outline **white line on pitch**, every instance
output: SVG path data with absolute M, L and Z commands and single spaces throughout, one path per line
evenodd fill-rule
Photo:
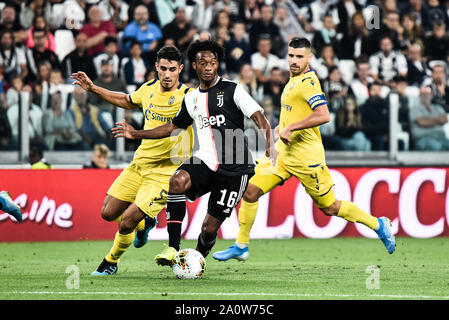
M 253 292 L 229 293 L 207 292 L 121 292 L 117 291 L 105 292 L 78 291 L 74 290 L 72 291 L 14 291 L 0 292 L 0 294 L 15 294 L 38 295 L 78 295 L 82 294 L 87 295 L 157 295 L 187 295 L 196 296 L 201 295 L 224 296 L 266 296 L 289 297 L 318 297 L 351 298 L 356 298 L 360 299 L 361 295 L 347 294 L 329 294 L 291 293 L 275 293 Z M 449 296 L 410 295 L 379 294 L 378 294 L 371 294 L 362 297 L 367 298 L 380 298 L 429 299 L 439 299 L 448 300 Z

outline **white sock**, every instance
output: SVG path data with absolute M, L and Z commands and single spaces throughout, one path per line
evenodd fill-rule
M 248 245 L 248 244 L 241 243 L 236 241 L 235 244 L 239 249 L 244 249 L 249 246 Z

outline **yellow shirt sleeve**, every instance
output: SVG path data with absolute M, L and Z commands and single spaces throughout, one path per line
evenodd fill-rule
M 321 89 L 321 88 L 320 84 L 315 81 L 314 79 L 310 78 L 305 78 L 302 83 L 302 88 L 301 92 L 305 101 L 307 101 L 308 104 L 312 110 L 313 110 L 319 106 L 326 104 L 327 104 L 327 101 L 325 95 Z
M 144 92 L 147 91 L 147 87 L 152 84 L 153 84 L 157 81 L 156 79 L 151 81 L 150 81 L 143 84 L 135 91 L 132 93 L 128 95 L 131 102 L 132 103 L 139 106 L 141 109 L 142 105 L 142 97 L 144 96 Z

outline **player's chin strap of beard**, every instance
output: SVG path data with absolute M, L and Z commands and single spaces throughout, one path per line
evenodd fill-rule
M 215 244 L 216 242 L 217 236 L 212 240 L 208 242 L 206 242 L 203 238 L 201 233 L 198 238 L 198 241 L 196 250 L 200 252 L 203 256 L 204 257 L 206 257 L 209 253 L 212 248 Z

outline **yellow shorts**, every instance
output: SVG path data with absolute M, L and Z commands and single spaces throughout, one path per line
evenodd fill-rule
M 287 180 L 292 176 L 294 176 L 300 180 L 306 191 L 312 198 L 318 208 L 323 208 L 328 207 L 336 201 L 336 200 L 333 190 L 334 183 L 332 177 L 326 164 L 320 164 L 316 166 L 310 167 L 289 166 L 283 162 L 281 157 L 277 158 L 276 166 L 273 165 L 270 159 L 265 156 L 257 160 L 257 164 L 255 170 L 255 174 L 249 181 L 249 183 L 254 185 L 261 189 L 264 193 L 264 194 L 272 190 L 273 188 Z
M 165 164 L 139 166 L 134 160 L 130 165 L 121 172 L 109 189 L 107 194 L 120 200 L 128 202 L 135 203 L 144 213 L 153 218 L 166 206 L 166 198 L 168 191 L 170 177 L 175 172 L 178 167 L 169 162 Z

